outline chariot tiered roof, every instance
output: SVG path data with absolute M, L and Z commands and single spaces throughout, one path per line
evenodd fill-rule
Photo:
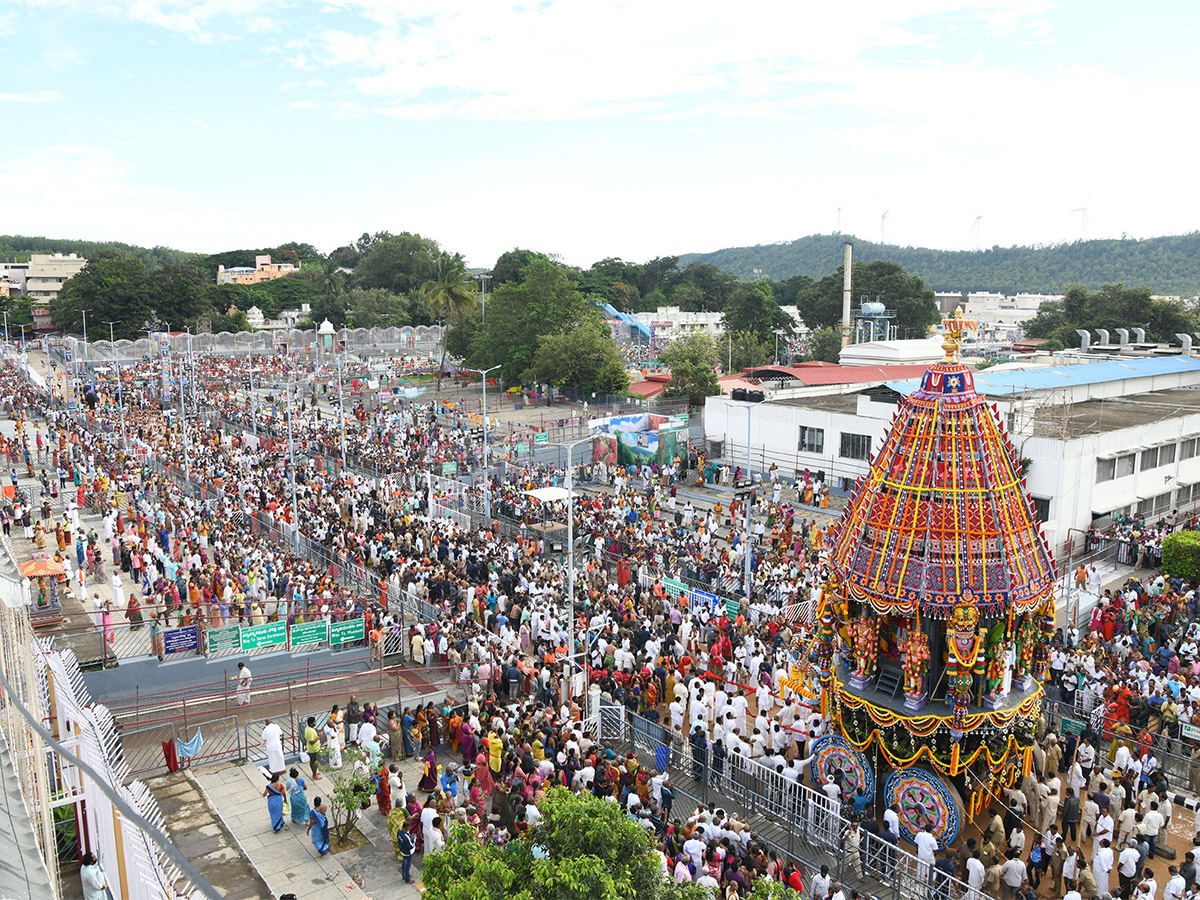
M 960 601 L 975 605 L 984 617 L 994 618 L 1034 610 L 1046 601 L 1055 586 L 1050 552 L 1031 508 L 1015 452 L 993 408 L 975 390 L 971 371 L 957 360 L 957 335 L 968 324 L 960 317 L 948 321 L 947 359 L 928 368 L 917 390 L 903 400 L 882 445 L 838 524 L 831 563 L 854 598 L 870 604 L 878 613 L 945 619 Z

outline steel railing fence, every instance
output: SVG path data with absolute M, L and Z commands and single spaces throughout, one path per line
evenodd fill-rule
M 689 741 L 673 742 L 665 726 L 616 706 L 600 705 L 600 735 L 608 742 L 628 742 L 633 748 L 657 760 L 663 758 L 661 748 L 670 748 L 668 765 L 676 791 L 691 795 L 698 803 L 734 803 L 763 826 L 754 833 L 783 855 L 802 860 L 811 868 L 820 864 L 803 857 L 814 848 L 825 851 L 825 863 L 843 883 L 856 884 L 871 878 L 870 893 L 881 898 L 893 897 L 897 900 L 927 900 L 931 897 L 965 898 L 986 896 L 958 880 L 937 871 L 908 851 L 862 829 L 858 853 L 846 846 L 845 835 L 851 821 L 843 815 L 842 807 L 821 792 L 786 778 L 756 760 L 737 755 L 728 756 L 718 773 L 708 757 L 702 762 L 696 760 Z

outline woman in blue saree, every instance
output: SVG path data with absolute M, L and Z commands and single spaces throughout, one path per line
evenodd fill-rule
M 305 791 L 306 785 L 305 781 L 296 768 L 290 768 L 289 777 L 284 785 L 288 795 L 290 810 L 290 817 L 295 824 L 306 824 L 309 817 L 309 806 Z
M 309 815 L 308 831 L 311 836 L 312 843 L 320 855 L 324 855 L 330 852 L 328 821 L 327 816 L 327 808 L 320 797 L 315 797 Z
M 273 830 L 277 832 L 281 830 L 284 824 L 284 788 L 279 780 L 280 776 L 277 772 L 271 776 L 270 782 L 266 787 L 263 794 L 268 800 L 267 804 Z

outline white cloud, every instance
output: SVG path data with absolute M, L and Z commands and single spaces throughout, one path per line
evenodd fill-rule
M 469 0 L 450 5 L 432 0 L 331 0 L 328 6 L 366 18 L 368 26 L 356 28 L 343 16 L 338 27 L 320 28 L 305 47 L 304 61 L 350 72 L 351 82 L 366 97 L 391 101 L 375 108 L 399 116 L 412 103 L 411 118 L 450 114 L 472 119 L 482 105 L 486 118 L 554 120 L 629 114 L 630 110 L 689 111 L 716 94 L 758 100 L 787 98 L 808 83 L 839 83 L 878 51 L 926 47 L 933 39 L 921 30 L 935 17 L 978 17 L 997 34 L 1044 27 L 1046 0 L 909 0 L 903 3 L 867 0 L 853 6 L 766 0 L 744 4 L 732 16 L 726 3 L 665 0 L 651 4 L 595 0 L 584 6 L 565 0 L 502 6 L 490 0 Z M 779 107 L 766 104 L 752 108 L 778 117 Z
M 41 104 L 61 101 L 65 97 L 57 90 L 33 90 L 24 92 L 0 92 L 0 103 L 25 104 Z

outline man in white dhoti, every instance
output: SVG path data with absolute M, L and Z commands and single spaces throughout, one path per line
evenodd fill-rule
M 286 767 L 284 756 L 282 737 L 282 730 L 279 725 L 268 719 L 262 731 L 261 736 L 267 755 L 267 767 L 270 774 L 283 773 Z
M 250 705 L 251 695 L 252 673 L 248 666 L 243 663 L 238 663 L 237 668 L 237 673 L 230 679 L 237 681 L 237 688 L 236 693 L 238 705 Z

